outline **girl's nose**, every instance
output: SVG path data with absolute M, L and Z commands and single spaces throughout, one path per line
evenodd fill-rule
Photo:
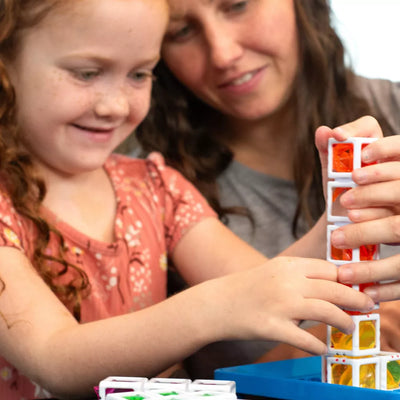
M 103 92 L 105 93 L 100 94 L 96 102 L 95 107 L 95 112 L 97 116 L 104 118 L 123 118 L 128 116 L 130 109 L 128 96 L 122 88 L 113 90 L 109 88 Z

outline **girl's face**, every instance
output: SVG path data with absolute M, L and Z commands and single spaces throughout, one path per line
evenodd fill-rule
M 18 109 L 18 120 L 24 144 L 39 165 L 66 175 L 90 171 L 101 167 L 108 156 L 137 126 L 148 112 L 152 82 L 152 71 L 158 61 L 161 43 L 168 19 L 168 12 L 165 0 L 86 0 L 76 1 L 51 12 L 39 25 L 26 31 L 22 37 L 21 50 L 9 67 L 11 80 L 15 89 Z
M 171 16 L 169 25 L 162 49 L 162 57 L 174 75 L 199 98 L 222 113 L 236 118 L 256 120 L 267 116 L 279 110 L 290 97 L 298 66 L 298 43 L 295 10 L 293 0 L 170 0 Z

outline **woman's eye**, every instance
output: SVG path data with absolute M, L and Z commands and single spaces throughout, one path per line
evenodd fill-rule
M 177 41 L 175 42 L 183 41 L 190 37 L 193 33 L 194 29 L 191 25 L 185 25 L 185 26 L 167 33 L 166 38 L 172 41 Z
M 183 27 L 176 32 L 175 32 L 174 36 L 178 38 L 182 38 L 188 36 L 190 34 L 191 30 L 190 26 L 188 25 L 187 25 Z
M 248 4 L 248 0 L 243 0 L 245 1 L 240 1 L 232 3 L 232 4 L 227 7 L 228 12 L 240 12 L 245 10 Z
M 100 73 L 100 71 L 96 70 L 74 70 L 73 72 L 74 76 L 80 80 L 85 81 L 89 81 L 97 77 Z

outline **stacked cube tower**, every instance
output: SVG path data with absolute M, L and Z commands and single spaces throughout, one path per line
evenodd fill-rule
M 400 354 L 396 353 L 380 352 L 380 317 L 378 313 L 362 314 L 357 312 L 347 311 L 351 316 L 356 326 L 354 334 L 346 334 L 333 327 L 327 326 L 328 353 L 323 359 L 322 380 L 329 383 L 385 390 L 392 390 L 399 389 L 400 383 Z M 376 139 L 355 137 L 339 143 L 333 139 L 329 139 L 328 159 L 327 216 L 328 220 L 327 233 L 327 260 L 338 266 L 348 263 L 360 262 L 379 259 L 379 245 L 367 245 L 352 249 L 336 249 L 331 244 L 331 233 L 340 226 L 351 223 L 346 212 L 340 205 L 340 196 L 348 190 L 356 186 L 352 178 L 352 170 L 366 165 L 361 160 L 361 153 L 363 148 Z M 352 286 L 356 289 L 362 291 L 372 283 Z

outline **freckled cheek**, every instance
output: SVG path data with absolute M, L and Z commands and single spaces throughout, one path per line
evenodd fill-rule
M 140 124 L 147 115 L 149 111 L 150 107 L 151 95 L 150 91 L 141 95 L 132 96 L 130 103 L 130 121 L 136 126 Z
M 90 91 L 84 90 L 78 90 L 72 87 L 64 80 L 60 79 L 53 87 L 49 89 L 47 96 L 47 102 L 50 107 L 54 105 L 55 109 L 68 114 L 80 113 L 83 111 L 92 107 L 95 100 L 95 94 Z

